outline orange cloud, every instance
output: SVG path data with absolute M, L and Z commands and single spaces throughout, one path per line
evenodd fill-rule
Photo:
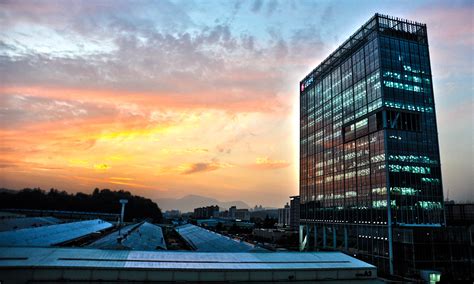
M 272 169 L 276 169 L 285 168 L 289 166 L 291 164 L 284 160 L 274 160 L 267 157 L 259 157 L 255 159 L 255 164 L 251 165 L 252 168 L 263 169 L 267 170 Z
M 205 172 L 212 171 L 224 168 L 231 167 L 231 165 L 230 164 L 214 162 L 210 162 L 212 163 L 197 163 L 187 164 L 182 166 L 185 170 L 181 173 L 187 175 L 201 172 Z
M 131 181 L 135 180 L 134 178 L 124 177 L 111 177 L 108 179 L 116 181 Z
M 4 97 L 10 95 L 30 96 L 68 101 L 79 101 L 90 102 L 95 104 L 118 105 L 138 105 L 140 111 L 145 112 L 154 108 L 181 109 L 219 109 L 238 112 L 272 112 L 283 109 L 284 106 L 281 101 L 274 99 L 274 93 L 268 90 L 261 90 L 257 92 L 250 90 L 243 90 L 230 94 L 225 91 L 213 90 L 207 90 L 199 91 L 199 87 L 193 90 L 192 96 L 168 91 L 135 91 L 108 89 L 68 88 L 57 86 L 16 86 L 4 86 L 0 87 L 0 96 Z
M 157 189 L 156 187 L 152 186 L 150 186 L 138 183 L 125 182 L 121 181 L 110 181 L 111 184 L 127 186 L 128 187 L 136 188 L 151 189 Z
M 94 169 L 98 170 L 103 171 L 107 170 L 111 168 L 109 165 L 105 164 L 95 164 L 94 167 Z

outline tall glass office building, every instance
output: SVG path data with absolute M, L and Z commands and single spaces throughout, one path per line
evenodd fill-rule
M 330 248 L 344 251 L 378 266 L 381 272 L 396 273 L 402 269 L 396 265 L 401 261 L 394 250 L 399 243 L 410 242 L 409 232 L 413 232 L 413 228 L 441 227 L 445 226 L 440 161 L 434 99 L 426 25 L 402 19 L 376 14 L 315 69 L 300 82 L 300 173 L 301 221 L 300 230 L 301 249 L 308 250 Z

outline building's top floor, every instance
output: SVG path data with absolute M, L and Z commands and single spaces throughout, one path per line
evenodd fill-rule
M 306 76 L 300 83 L 300 88 L 301 92 L 319 78 L 330 72 L 332 68 L 338 66 L 349 55 L 354 52 L 371 37 L 373 36 L 376 30 L 385 35 L 405 38 L 407 39 L 416 40 L 427 44 L 427 39 L 426 24 L 424 24 L 400 18 L 376 13 L 376 14 L 363 25 L 348 39 L 332 53 L 319 65 Z
M 195 207 L 194 211 L 202 210 L 206 210 L 219 211 L 219 206 L 217 205 L 210 205 L 212 206 L 208 206 L 196 208 Z
M 236 212 L 249 212 L 249 209 L 241 208 L 243 209 L 236 209 Z

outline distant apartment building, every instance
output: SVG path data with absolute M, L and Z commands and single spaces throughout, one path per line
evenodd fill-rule
M 174 210 L 168 210 L 163 213 L 164 217 L 168 219 L 176 219 L 181 217 L 181 211 L 173 209 Z
M 286 227 L 290 226 L 290 206 L 288 203 L 283 207 L 285 208 L 279 208 L 278 211 L 278 221 L 277 226 L 280 227 Z
M 232 206 L 227 210 L 223 211 L 219 213 L 219 217 L 223 219 L 235 220 L 248 221 L 250 220 L 250 211 L 247 209 L 237 209 L 236 206 Z
M 253 210 L 254 211 L 261 211 L 266 209 L 262 207 L 262 205 L 257 206 L 256 204 Z
M 268 215 L 268 218 L 271 218 L 278 219 L 278 209 L 264 209 L 262 210 L 254 211 L 250 212 L 251 219 L 252 218 L 264 220 Z
M 235 219 L 236 217 L 236 213 L 237 209 L 236 206 L 231 206 L 229 209 L 229 217 Z
M 426 25 L 412 21 L 376 14 L 300 82 L 300 232 L 301 248 L 307 250 L 331 248 L 344 251 L 377 266 L 381 273 L 415 276 L 420 275 L 426 270 L 436 270 L 445 275 L 457 268 L 442 260 L 450 260 L 449 251 L 442 250 L 445 255 L 436 255 L 437 243 L 448 241 L 445 217 L 441 173 L 441 169 L 432 78 Z M 458 248 L 462 240 L 451 244 Z
M 250 219 L 250 213 L 248 209 L 236 209 L 235 214 L 235 219 L 245 221 L 249 221 Z
M 300 201 L 299 196 L 290 196 L 290 203 L 288 203 L 282 208 L 278 208 L 278 221 L 277 226 L 281 228 L 287 228 L 294 231 L 298 231 L 299 226 L 300 206 Z
M 216 206 L 211 206 L 196 208 L 194 210 L 194 218 L 197 219 L 205 219 L 217 217 L 219 216 L 219 206 L 215 205 Z
M 298 196 L 291 196 L 290 199 L 290 221 L 289 225 L 291 230 L 295 230 L 295 231 L 299 229 L 300 221 L 300 197 Z

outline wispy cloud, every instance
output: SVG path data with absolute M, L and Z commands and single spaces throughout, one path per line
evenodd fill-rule
M 286 167 L 290 166 L 290 163 L 284 160 L 274 160 L 267 157 L 259 157 L 255 159 L 255 163 L 251 165 L 251 167 L 259 169 L 263 169 L 267 170 L 276 169 L 286 168 Z
M 186 175 L 199 173 L 201 172 L 205 172 L 214 171 L 220 169 L 232 167 L 232 165 L 225 163 L 214 162 L 204 163 L 200 162 L 202 163 L 194 163 L 182 165 L 180 168 L 184 169 L 183 170 L 182 174 Z
M 110 177 L 110 180 L 117 181 L 131 181 L 135 180 L 134 178 L 126 177 Z
M 108 169 L 112 168 L 108 165 L 106 164 L 96 164 L 92 167 L 94 167 L 94 169 L 102 171 L 110 170 Z

